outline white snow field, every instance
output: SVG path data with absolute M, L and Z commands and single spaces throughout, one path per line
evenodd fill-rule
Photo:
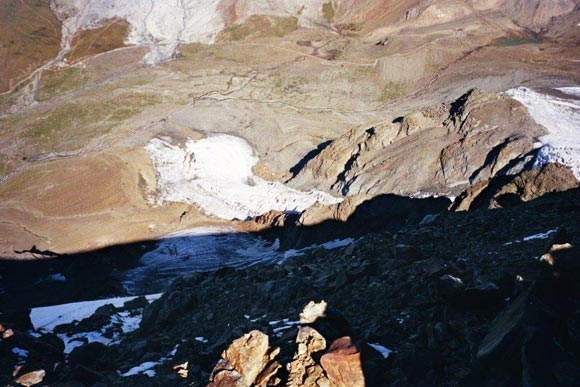
M 148 46 L 151 50 L 143 59 L 143 63 L 150 65 L 161 63 L 174 57 L 178 45 L 185 43 L 212 43 L 219 32 L 227 27 L 229 5 L 222 0 L 52 0 L 53 9 L 63 22 L 61 52 L 65 52 L 69 49 L 74 34 L 82 30 L 96 28 L 102 25 L 105 20 L 124 19 L 130 24 L 130 32 L 125 42 L 130 45 Z M 316 22 L 324 22 L 321 13 L 323 0 L 243 0 L 238 2 L 235 13 L 240 23 L 255 14 L 278 16 L 296 16 L 300 26 L 309 26 Z
M 539 138 L 543 145 L 539 151 L 535 163 L 536 167 L 549 163 L 559 163 L 569 167 L 577 178 L 580 179 L 580 101 L 576 99 L 564 99 L 540 93 L 524 87 L 519 87 L 505 92 L 510 96 L 523 104 L 537 123 L 545 127 L 549 133 Z M 564 93 L 575 97 L 580 96 L 580 87 L 568 87 L 557 89 Z
M 289 212 L 301 212 L 318 201 L 324 204 L 335 204 L 343 200 L 320 191 L 313 190 L 304 192 L 292 189 L 278 182 L 270 182 L 256 176 L 252 173 L 252 168 L 259 160 L 254 155 L 251 147 L 243 138 L 222 134 L 216 134 L 197 141 L 189 140 L 183 145 L 173 144 L 169 138 L 154 138 L 145 148 L 152 160 L 157 172 L 157 187 L 163 201 L 184 202 L 196 205 L 207 214 L 230 220 L 235 219 L 243 220 L 274 210 Z

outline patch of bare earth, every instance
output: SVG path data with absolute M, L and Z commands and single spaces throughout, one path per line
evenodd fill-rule
M 60 49 L 61 29 L 59 22 L 50 10 L 48 0 L 3 0 L 0 6 L 0 92 L 6 92 L 17 82 L 25 77 L 34 70 L 56 56 Z
M 128 33 L 129 25 L 125 20 L 112 20 L 107 22 L 104 26 L 94 29 L 84 30 L 75 35 L 71 44 L 71 49 L 66 58 L 71 62 L 75 62 L 81 59 L 120 48 L 125 46 L 124 40 Z
M 194 208 L 184 204 L 169 204 L 162 206 L 152 204 L 148 199 L 155 196 L 155 172 L 145 151 L 140 148 L 116 148 L 100 153 L 43 163 L 29 168 L 0 186 L 0 256 L 4 258 L 18 257 L 13 251 L 30 249 L 34 245 L 41 250 L 50 250 L 60 253 L 70 253 L 90 250 L 111 245 L 149 239 L 188 226 L 208 224 L 212 223 Z

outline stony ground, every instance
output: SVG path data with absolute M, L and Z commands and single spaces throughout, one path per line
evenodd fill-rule
M 226 269 L 211 273 L 201 273 L 177 280 L 159 301 L 146 308 L 140 329 L 124 338 L 119 346 L 88 345 L 78 350 L 73 361 L 48 373 L 46 382 L 77 380 L 88 385 L 98 381 L 123 385 L 204 385 L 221 353 L 233 340 L 255 329 L 269 335 L 271 347 L 281 347 L 280 362 L 285 365 L 294 355 L 298 315 L 309 301 L 326 301 L 329 306 L 328 318 L 314 326 L 330 341 L 347 334 L 363 351 L 363 368 L 368 385 L 398 384 L 403 385 L 515 385 L 530 377 L 542 384 L 572 385 L 579 372 L 578 322 L 577 247 L 579 240 L 580 191 L 576 190 L 552 194 L 529 202 L 499 209 L 442 214 L 427 224 L 406 226 L 398 231 L 375 233 L 358 239 L 348 247 L 334 251 L 317 250 L 279 265 L 258 267 L 241 271 Z M 47 335 L 35 341 L 20 333 L 18 341 L 5 340 L 0 344 L 7 352 L 17 342 L 34 352 L 39 345 L 49 346 L 55 355 L 31 356 L 25 370 L 45 367 L 59 358 L 58 340 Z M 117 371 L 123 373 L 149 361 L 154 362 L 155 378 L 143 374 L 120 378 Z M 378 343 L 394 352 L 384 361 L 364 343 Z M 187 362 L 187 377 L 180 376 L 172 367 Z M 564 246 L 564 250 L 538 260 L 554 245 Z M 546 359 L 538 347 L 548 346 L 552 357 Z

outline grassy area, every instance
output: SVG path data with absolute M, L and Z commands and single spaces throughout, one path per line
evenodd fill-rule
M 249 38 L 280 37 L 284 36 L 294 31 L 298 28 L 298 19 L 295 17 L 287 17 L 283 18 L 279 17 L 261 16 L 253 16 L 242 24 L 235 25 L 221 32 L 218 36 L 218 41 L 240 41 Z
M 10 173 L 13 172 L 18 162 L 18 161 L 15 157 L 6 155 L 0 153 L 0 180 L 5 176 Z
M 97 135 L 106 133 L 117 124 L 130 117 L 141 112 L 146 107 L 163 102 L 162 98 L 156 94 L 133 93 L 124 93 L 109 98 L 64 104 L 43 115 L 24 128 L 24 137 L 30 140 L 40 140 L 45 144 L 52 146 L 48 147 L 60 149 L 62 145 L 72 145 L 80 142 L 83 143 Z
M 495 41 L 495 44 L 501 46 L 515 46 L 527 44 L 535 44 L 540 43 L 543 41 L 541 39 L 537 38 L 529 38 L 525 39 L 499 39 Z
M 128 92 L 118 93 L 110 92 L 106 97 L 100 98 L 96 96 L 79 101 L 64 104 L 51 109 L 24 116 L 11 116 L 0 120 L 0 135 L 5 143 L 18 144 L 17 148 L 10 151 L 5 150 L 0 153 L 0 177 L 14 170 L 23 158 L 51 152 L 62 152 L 77 149 L 86 145 L 91 140 L 107 133 L 125 120 L 141 112 L 147 107 L 166 102 L 165 98 L 159 95 L 150 93 Z
M 35 97 L 38 101 L 43 102 L 49 100 L 54 97 L 72 90 L 83 85 L 84 81 L 84 77 L 79 69 L 74 67 L 69 67 L 61 70 L 51 71 L 44 72 L 37 92 Z
M 381 93 L 379 97 L 379 103 L 386 104 L 392 101 L 405 95 L 406 91 L 406 87 L 405 84 L 399 82 L 395 82 L 389 81 L 383 88 Z
M 333 20 L 335 15 L 335 10 L 334 5 L 331 0 L 328 2 L 323 4 L 322 11 L 323 11 L 323 15 L 326 21 L 329 23 Z
M 282 75 L 280 72 L 276 72 L 272 74 L 271 73 L 270 77 L 272 84 L 272 89 L 279 93 L 288 94 L 296 92 L 300 92 L 301 88 L 308 83 L 308 79 L 302 76 L 294 77 L 290 77 L 286 75 Z

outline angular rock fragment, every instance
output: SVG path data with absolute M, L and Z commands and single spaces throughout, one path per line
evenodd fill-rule
M 37 370 L 25 374 L 19 377 L 16 381 L 19 384 L 27 387 L 31 386 L 36 385 L 42 382 L 46 374 L 47 373 L 43 370 Z
M 298 349 L 291 362 L 286 366 L 289 374 L 287 385 L 288 387 L 301 386 L 314 386 L 318 385 L 335 386 L 327 378 L 322 367 L 313 359 L 313 355 L 326 349 L 326 341 L 324 337 L 314 329 L 310 327 L 301 327 L 296 338 L 296 342 L 298 345 Z
M 235 340 L 222 354 L 222 358 L 218 363 L 212 372 L 209 386 L 213 387 L 224 386 L 266 386 L 274 378 L 276 373 L 281 366 L 275 359 L 279 352 L 279 349 L 272 350 L 269 346 L 268 336 L 259 331 L 255 330 Z
M 310 324 L 315 322 L 318 318 L 325 317 L 327 308 L 327 304 L 324 300 L 316 304 L 314 301 L 310 301 L 304 308 L 303 312 L 300 315 L 300 322 L 303 324 Z
M 338 387 L 365 387 L 365 380 L 362 368 L 361 355 L 359 350 L 349 337 L 343 337 L 334 341 L 328 351 L 321 358 L 321 364 L 329 379 Z

